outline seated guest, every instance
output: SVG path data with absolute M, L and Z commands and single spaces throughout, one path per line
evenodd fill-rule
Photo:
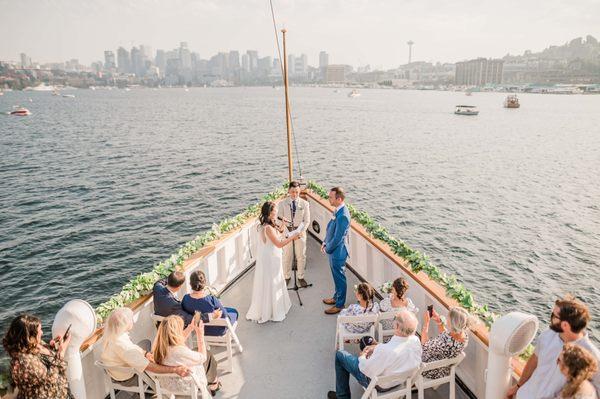
M 374 289 L 367 283 L 362 282 L 355 287 L 355 295 L 358 303 L 349 305 L 349 306 L 340 312 L 340 316 L 355 316 L 371 314 L 375 314 L 379 312 L 379 305 L 374 300 Z M 344 323 L 343 325 L 348 332 L 358 334 L 367 332 L 374 323 Z
M 165 279 L 156 282 L 153 288 L 153 296 L 154 312 L 156 315 L 166 317 L 172 315 L 179 315 L 184 320 L 185 326 L 188 326 L 192 319 L 193 315 L 183 310 L 181 302 L 176 296 L 176 294 L 181 288 L 185 282 L 185 276 L 183 272 L 178 271 L 174 271 Z M 209 318 L 207 314 L 203 314 L 202 317 L 203 322 L 208 322 Z M 213 317 L 219 317 L 217 312 Z
M 216 296 L 209 293 L 205 274 L 201 271 L 197 270 L 190 275 L 190 282 L 192 293 L 185 295 L 182 301 L 182 307 L 188 313 L 193 314 L 197 311 L 206 314 L 220 314 L 220 318 L 228 318 L 232 325 L 238 320 L 238 313 L 237 309 L 224 307 Z M 205 335 L 214 336 L 224 335 L 226 331 L 226 327 L 210 326 L 205 326 Z
M 206 351 L 204 340 L 204 326 L 201 320 L 194 318 L 191 324 L 193 330 L 196 334 L 196 342 L 198 351 L 194 351 L 188 348 L 185 343 L 186 339 L 184 329 L 183 319 L 177 315 L 172 315 L 163 320 L 160 324 L 155 342 L 153 348 L 154 360 L 159 364 L 167 366 L 185 366 L 190 368 L 192 377 L 194 378 L 197 384 L 207 384 L 207 378 L 209 382 L 208 386 L 213 396 L 221 388 L 221 384 L 217 378 L 217 363 L 213 356 Z M 179 379 L 166 378 L 164 382 L 166 389 L 184 391 L 188 385 L 183 380 Z
M 590 320 L 589 310 L 585 304 L 568 294 L 565 298 L 556 300 L 550 319 L 550 329 L 543 332 L 538 336 L 534 353 L 528 360 L 518 382 L 507 391 L 508 398 L 527 399 L 552 398 L 557 396 L 567 381 L 565 377 L 560 371 L 557 361 L 565 343 L 572 343 L 587 350 L 596 360 L 600 360 L 600 352 L 590 340 L 586 328 Z M 598 395 L 600 392 L 600 372 L 595 372 L 592 378 L 592 382 Z
M 350 398 L 349 378 L 352 374 L 363 387 L 367 387 L 373 377 L 382 377 L 392 374 L 404 372 L 418 367 L 421 363 L 421 346 L 418 338 L 414 335 L 417 328 L 418 321 L 413 313 L 404 309 L 399 311 L 394 320 L 394 335 L 389 342 L 368 346 L 362 351 L 359 357 L 344 351 L 337 351 L 335 359 L 336 381 L 336 391 L 329 391 L 327 397 L 331 399 L 339 398 L 343 399 Z M 390 389 L 395 387 L 383 385 L 382 389 Z
M 133 371 L 126 371 L 114 368 L 122 367 L 135 369 L 149 385 L 154 386 L 154 382 L 143 372 L 147 370 L 156 373 L 176 373 L 181 376 L 185 376 L 189 375 L 189 369 L 184 366 L 169 367 L 156 364 L 150 352 L 151 342 L 148 340 L 144 340 L 137 345 L 132 342 L 129 336 L 129 332 L 133 327 L 133 312 L 128 308 L 121 307 L 114 310 L 105 322 L 100 360 L 106 366 L 108 372 L 114 381 L 126 386 L 134 386 L 138 384 L 138 379 Z
M 405 295 L 409 287 L 405 279 L 399 277 L 393 281 L 389 296 L 380 301 L 379 306 L 381 312 L 394 312 L 396 313 L 400 310 L 405 308 L 414 313 L 418 313 L 418 309 L 409 298 L 405 297 Z M 393 320 L 382 320 L 381 322 L 383 329 L 388 330 L 392 329 Z
M 567 342 L 557 360 L 558 365 L 561 372 L 566 378 L 567 382 L 560 392 L 556 399 L 565 399 L 569 398 L 578 399 L 598 399 L 596 391 L 590 380 L 594 374 L 598 371 L 598 364 L 596 359 L 586 350 L 579 346 Z
M 434 310 L 431 319 L 428 310 L 425 313 L 423 326 L 421 331 L 422 353 L 422 361 L 426 363 L 458 357 L 468 343 L 468 330 L 470 323 L 470 318 L 469 314 L 465 309 L 458 307 L 452 307 L 449 312 L 450 325 L 449 332 L 441 318 Z M 430 379 L 437 379 L 445 377 L 450 374 L 450 367 L 445 367 L 424 372 L 423 376 Z M 432 318 L 437 323 L 439 334 L 434 338 L 429 339 L 428 330 Z
M 64 399 L 71 399 L 72 395 L 70 391 L 66 374 L 66 364 L 64 360 L 64 355 L 70 340 L 70 336 L 56 338 L 49 345 L 42 340 L 42 331 L 40 318 L 24 314 L 14 318 L 3 340 L 4 349 L 10 357 L 10 370 L 14 385 L 18 390 L 18 399 L 37 399 L 41 398 Z

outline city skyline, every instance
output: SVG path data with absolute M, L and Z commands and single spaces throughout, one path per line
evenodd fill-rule
M 453 62 L 479 57 L 498 58 L 508 54 L 521 54 L 526 50 L 539 51 L 551 44 L 562 44 L 577 36 L 593 35 L 600 36 L 600 29 L 592 18 L 600 13 L 600 2 L 590 0 L 567 5 L 556 0 L 523 4 L 510 0 L 501 8 L 465 2 L 466 8 L 454 3 L 433 5 L 432 1 L 399 3 L 385 0 L 373 5 L 360 0 L 321 2 L 313 0 L 294 1 L 273 1 L 278 23 L 289 30 L 288 53 L 308 55 L 310 65 L 318 65 L 319 52 L 324 49 L 331 55 L 330 63 L 358 66 L 370 64 L 374 68 L 393 68 L 406 63 L 408 56 L 407 40 L 414 41 L 412 61 Z M 252 49 L 275 59 L 276 49 L 267 1 L 259 0 L 233 1 L 143 1 L 125 5 L 109 0 L 101 4 L 89 2 L 72 3 L 65 0 L 55 0 L 37 4 L 30 0 L 16 3 L 1 0 L 3 12 L 0 18 L 0 36 L 11 39 L 0 42 L 0 59 L 17 61 L 21 52 L 41 63 L 62 61 L 77 58 L 83 65 L 102 60 L 105 50 L 129 49 L 144 43 L 155 49 L 170 49 L 183 40 L 204 59 L 223 51 Z

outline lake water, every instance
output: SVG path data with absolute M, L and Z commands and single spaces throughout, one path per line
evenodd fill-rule
M 361 97 L 350 99 L 345 91 L 320 88 L 292 88 L 291 95 L 298 148 L 304 176 L 327 186 L 344 185 L 350 202 L 367 211 L 399 238 L 428 254 L 444 271 L 454 274 L 475 294 L 476 300 L 499 312 L 518 310 L 533 312 L 546 324 L 554 298 L 569 291 L 578 295 L 593 308 L 595 337 L 600 335 L 600 288 L 598 284 L 600 249 L 600 96 L 521 95 L 521 109 L 503 109 L 503 93 L 476 93 L 470 98 L 461 93 L 424 91 L 363 90 Z M 23 311 L 42 316 L 48 331 L 55 312 L 70 298 L 84 298 L 95 306 L 120 289 L 133 275 L 148 270 L 182 244 L 224 217 L 234 215 L 283 182 L 287 176 L 283 91 L 270 88 L 197 89 L 73 91 L 77 98 L 54 97 L 48 92 L 10 92 L 0 97 L 0 111 L 9 111 L 16 103 L 28 107 L 34 115 L 24 118 L 0 115 L 0 293 L 0 331 L 2 336 L 11 318 Z M 454 104 L 476 103 L 481 111 L 477 118 L 453 115 Z

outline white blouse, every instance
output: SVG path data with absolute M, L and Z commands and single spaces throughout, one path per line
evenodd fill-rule
M 165 358 L 162 363 L 164 366 L 185 366 L 191 369 L 191 377 L 195 380 L 198 385 L 202 384 L 206 386 L 207 382 L 204 366 L 203 365 L 206 360 L 206 355 L 196 351 L 194 351 L 183 345 L 170 347 Z M 180 392 L 188 391 L 190 385 L 189 378 L 171 377 L 160 377 L 160 383 L 166 390 Z
M 405 299 L 408 304 L 404 307 L 400 307 L 394 308 L 391 303 L 391 299 L 389 296 L 381 300 L 379 304 L 380 312 L 390 312 L 392 311 L 397 312 L 402 309 L 405 308 L 413 313 L 417 314 L 419 310 L 414 304 L 411 299 L 406 297 Z M 393 329 L 393 320 L 382 320 L 381 322 L 383 329 L 388 330 Z

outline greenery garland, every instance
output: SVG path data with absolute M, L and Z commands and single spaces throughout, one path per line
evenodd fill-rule
M 487 305 L 481 305 L 475 302 L 473 294 L 468 290 L 457 280 L 455 276 L 450 276 L 441 271 L 436 265 L 434 265 L 426 255 L 412 248 L 403 241 L 395 238 L 382 226 L 364 211 L 358 211 L 355 207 L 350 204 L 346 204 L 353 220 L 359 223 L 372 237 L 388 244 L 392 251 L 397 255 L 403 258 L 409 263 L 411 270 L 415 273 L 422 271 L 431 279 L 441 285 L 445 290 L 447 295 L 455 300 L 464 308 L 481 319 L 487 328 L 489 329 L 498 315 L 490 311 Z M 308 188 L 323 198 L 328 199 L 328 191 L 323 187 L 313 181 L 308 181 Z M 520 356 L 525 360 L 530 357 L 533 352 L 533 346 L 530 344 Z
M 143 273 L 138 275 L 125 285 L 119 293 L 114 295 L 95 309 L 98 320 L 101 323 L 115 309 L 131 303 L 151 291 L 155 282 L 166 277 L 173 271 L 179 267 L 192 255 L 211 242 L 216 240 L 225 234 L 241 226 L 253 217 L 258 216 L 262 202 L 277 200 L 286 194 L 287 184 L 282 187 L 264 196 L 260 202 L 250 206 L 239 214 L 233 217 L 225 219 L 218 224 L 214 224 L 211 230 L 197 236 L 192 240 L 184 244 L 173 254 L 168 258 L 156 264 L 150 272 Z

